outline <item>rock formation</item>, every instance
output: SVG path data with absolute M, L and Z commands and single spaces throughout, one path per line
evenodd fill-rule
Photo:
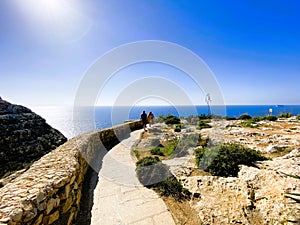
M 194 195 L 189 205 L 198 213 L 200 224 L 235 224 L 256 225 L 279 224 L 300 224 L 300 163 L 300 126 L 298 121 L 284 120 L 286 121 L 270 122 L 263 121 L 259 127 L 253 128 L 237 127 L 241 121 L 230 121 L 230 125 L 235 125 L 224 128 L 224 140 L 228 142 L 233 142 L 257 148 L 274 159 L 255 163 L 258 168 L 240 165 L 240 170 L 237 177 L 217 177 L 196 169 L 193 154 L 193 149 L 187 149 L 189 154 L 183 157 L 172 157 L 162 162 L 168 165 L 171 171 L 182 184 L 186 188 Z M 174 133 L 172 128 L 166 129 L 166 125 L 160 125 L 156 124 L 151 129 L 161 129 L 161 133 L 150 132 L 149 136 L 146 140 L 142 140 L 138 147 L 146 150 L 151 148 L 151 141 L 159 138 L 161 142 L 167 137 L 172 137 Z M 186 123 L 179 135 L 187 134 L 192 127 Z M 202 137 L 209 137 L 211 134 L 211 129 L 204 129 L 200 131 Z M 275 146 L 273 151 L 266 150 L 270 145 Z M 283 146 L 288 150 L 281 150 L 279 146 Z
M 68 140 L 57 130 L 48 125 L 43 118 L 24 106 L 12 104 L 0 98 L 0 177 L 1 177 L 10 172 L 24 168 L 24 167 L 57 147 Z

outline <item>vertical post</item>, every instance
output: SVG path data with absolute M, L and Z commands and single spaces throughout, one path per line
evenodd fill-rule
M 211 114 L 210 106 L 211 98 L 209 93 L 207 93 L 205 99 L 206 102 L 208 106 L 208 116 L 212 115 Z
M 269 115 L 272 116 L 272 112 L 273 112 L 272 108 L 269 108 Z

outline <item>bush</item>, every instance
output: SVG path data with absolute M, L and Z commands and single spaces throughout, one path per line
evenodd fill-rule
M 135 150 L 133 151 L 137 159 L 139 159 L 140 155 L 139 151 L 137 150 Z
M 244 114 L 238 117 L 239 120 L 249 120 L 253 118 L 251 116 L 247 114 Z
M 181 200 L 189 198 L 191 194 L 188 190 L 184 189 L 178 180 L 173 176 L 168 167 L 161 162 L 158 157 L 145 157 L 136 163 L 137 168 L 136 169 L 137 175 L 139 180 L 145 187 L 152 188 L 162 196 L 173 196 L 176 200 Z
M 293 116 L 293 114 L 291 113 L 282 113 L 278 115 L 278 118 L 289 118 Z
M 253 122 L 259 122 L 263 120 L 265 118 L 263 117 L 257 116 L 252 118 Z
M 221 176 L 225 177 L 232 176 L 237 176 L 239 169 L 238 165 L 242 165 L 240 164 L 251 166 L 255 166 L 254 163 L 256 161 L 267 160 L 267 158 L 263 156 L 258 152 L 254 150 L 240 145 L 234 144 L 224 144 L 220 145 L 211 147 L 207 147 L 203 149 L 196 149 L 195 153 L 196 159 L 196 166 L 205 171 L 210 173 L 215 176 Z
M 161 149 L 162 153 L 163 152 L 165 156 L 169 156 L 173 153 L 177 146 L 179 142 L 179 140 L 177 139 L 175 140 L 171 140 L 173 141 L 167 142 L 169 143 L 162 148 Z
M 180 124 L 180 119 L 177 117 L 172 115 L 168 115 L 164 120 L 165 123 L 168 124 Z
M 137 162 L 136 161 L 136 166 L 139 167 L 141 167 L 153 165 L 160 161 L 158 157 L 153 157 L 147 156 L 149 157 L 146 157 L 142 159 Z
M 265 116 L 264 119 L 265 120 L 272 121 L 276 121 L 277 119 L 277 117 L 276 116 L 268 115 L 269 116 Z
M 181 124 L 176 124 L 175 127 L 174 131 L 177 132 L 181 132 Z
M 206 120 L 204 119 L 210 119 L 213 117 L 210 115 L 201 114 L 198 116 L 199 120 L 204 120 L 202 119 Z
M 240 125 L 240 126 L 245 127 L 255 128 L 258 127 L 258 123 L 257 125 L 256 122 L 252 119 L 248 120 L 246 120 L 241 122 Z
M 136 170 L 139 181 L 145 186 L 147 187 L 151 187 L 152 185 L 157 183 L 168 178 L 170 176 L 169 171 L 166 165 L 162 164 L 158 157 L 146 157 L 144 158 L 139 160 L 136 164 L 137 167 Z
M 203 129 L 208 128 L 210 128 L 213 127 L 209 125 L 206 121 L 202 120 L 200 120 L 197 128 L 200 130 Z
M 151 148 L 150 152 L 153 156 L 154 155 L 164 156 L 164 154 L 159 147 L 156 147 L 152 149 Z
M 182 157 L 188 154 L 187 149 L 194 148 L 200 146 L 206 146 L 208 141 L 207 139 L 203 140 L 201 139 L 201 135 L 196 133 L 192 133 L 194 134 L 185 135 L 183 136 L 176 147 L 174 152 L 173 155 L 177 157 Z
M 236 120 L 236 118 L 234 117 L 225 116 L 224 119 L 229 121 L 232 120 Z
M 300 114 L 298 114 L 296 118 L 299 120 L 300 120 Z
M 185 199 L 189 199 L 191 195 L 191 194 L 187 189 L 183 188 L 183 187 L 179 181 L 172 175 L 169 178 L 159 183 L 154 186 L 154 190 L 155 190 L 162 196 L 171 196 L 180 201 Z

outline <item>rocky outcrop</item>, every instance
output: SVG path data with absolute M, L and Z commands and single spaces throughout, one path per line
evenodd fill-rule
M 191 192 L 193 197 L 190 203 L 191 207 L 197 211 L 200 219 L 204 225 L 223 224 L 265 225 L 272 224 L 300 224 L 300 157 L 299 138 L 299 122 L 289 121 L 282 121 L 278 122 L 265 122 L 266 128 L 262 125 L 258 128 L 230 127 L 224 131 L 224 140 L 230 142 L 232 141 L 237 143 L 255 147 L 263 152 L 270 152 L 267 147 L 270 143 L 274 146 L 272 152 L 282 148 L 293 148 L 293 150 L 281 157 L 275 157 L 271 160 L 256 162 L 257 168 L 240 165 L 240 170 L 237 177 L 221 177 L 213 176 L 195 168 L 195 164 L 193 156 L 193 148 L 186 151 L 190 154 L 179 158 L 175 157 L 162 161 L 169 166 L 171 171 L 182 184 L 186 188 Z M 158 137 L 162 140 L 167 135 L 163 133 L 155 136 L 154 133 L 148 141 Z M 201 130 L 202 137 L 209 137 L 211 130 Z M 144 146 L 147 147 L 147 142 L 143 140 Z M 236 126 L 240 121 L 234 121 Z M 191 130 L 188 124 L 184 126 Z M 268 145 L 261 145 L 266 142 Z
M 241 165 L 238 177 L 230 177 L 226 178 L 213 176 L 186 176 L 181 173 L 177 173 L 177 177 L 180 179 L 184 186 L 196 196 L 191 202 L 192 207 L 198 211 L 203 224 L 241 224 L 250 225 L 257 224 L 261 225 L 268 224 L 290 224 L 287 222 L 292 222 L 299 223 L 300 213 L 299 207 L 300 182 L 299 178 L 300 172 L 299 168 L 300 162 L 300 150 L 296 149 L 287 155 L 275 159 L 271 161 L 258 162 L 258 168 L 250 167 Z
M 36 160 L 68 140 L 57 130 L 48 125 L 44 119 L 24 106 L 12 104 L 0 98 L 0 177 L 1 177 L 9 172 L 21 169 L 28 164 Z

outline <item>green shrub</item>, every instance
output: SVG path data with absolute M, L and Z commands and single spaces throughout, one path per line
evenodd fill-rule
M 139 151 L 137 150 L 135 150 L 133 151 L 137 159 L 139 159 L 140 155 Z
M 240 126 L 243 127 L 247 127 L 254 128 L 258 127 L 258 123 L 257 125 L 256 122 L 252 119 L 248 119 L 250 120 L 245 120 L 240 123 Z
M 207 128 L 209 128 L 213 127 L 206 122 L 208 121 L 200 120 L 198 124 L 198 127 L 197 127 L 199 130 Z
M 137 163 L 136 161 L 136 166 L 139 167 L 141 167 L 153 165 L 160 161 L 158 157 L 153 157 L 149 156 L 147 157 L 146 157 L 142 159 L 140 159 Z
M 265 120 L 272 121 L 276 121 L 277 119 L 277 117 L 272 115 L 267 115 L 269 116 L 265 116 L 264 119 Z
M 243 114 L 239 116 L 238 119 L 241 120 L 249 120 L 253 118 L 249 115 L 247 114 Z
M 175 127 L 174 131 L 177 132 L 181 132 L 181 124 L 176 124 Z
M 201 114 L 198 116 L 199 120 L 211 119 L 213 117 L 211 115 Z
M 254 163 L 256 161 L 267 160 L 267 158 L 263 156 L 258 152 L 254 150 L 240 145 L 234 144 L 224 144 L 220 145 L 211 147 L 207 147 L 203 149 L 196 149 L 195 153 L 196 159 L 196 165 L 201 169 L 210 173 L 215 176 L 221 176 L 225 177 L 232 176 L 237 176 L 239 169 L 238 165 L 242 165 L 240 164 L 251 166 L 255 166 Z
M 296 118 L 299 120 L 300 120 L 300 114 L 298 114 Z
M 201 145 L 207 145 L 207 141 L 205 139 L 205 141 L 201 139 L 201 135 L 196 133 L 192 133 L 194 134 L 183 135 L 183 136 L 178 143 L 173 154 L 176 157 L 181 157 L 187 155 L 187 150 L 191 148 L 194 148 Z
M 225 116 L 224 119 L 229 121 L 232 120 L 236 120 L 236 118 L 234 117 Z
M 151 187 L 152 185 L 157 183 L 168 178 L 170 176 L 169 171 L 166 165 L 162 164 L 158 157 L 146 157 L 144 158 L 139 160 L 136 164 L 137 168 L 136 167 L 137 176 L 139 180 L 143 185 L 147 187 Z
M 169 142 L 162 148 L 161 149 L 161 150 L 164 154 L 166 156 L 170 156 L 176 148 L 179 142 L 179 141 L 180 140 L 176 139 L 174 140 L 173 140 Z
M 164 120 L 165 123 L 168 124 L 180 124 L 180 119 L 177 117 L 172 115 L 168 115 Z
M 152 188 L 162 196 L 172 196 L 177 200 L 181 200 L 189 198 L 191 194 L 188 190 L 184 189 L 180 183 L 172 174 L 169 170 L 168 166 L 167 166 L 160 161 L 158 157 L 145 157 L 136 163 L 137 168 L 136 169 L 137 175 L 139 180 L 145 187 Z
M 171 196 L 175 198 L 175 199 L 179 201 L 190 198 L 191 194 L 187 189 L 183 188 L 183 187 L 179 181 L 172 175 L 169 178 L 161 182 L 154 185 L 154 190 L 155 190 L 162 196 Z
M 164 154 L 159 147 L 156 147 L 152 149 L 151 148 L 150 152 L 153 156 L 154 155 L 164 156 Z
M 278 116 L 278 118 L 289 118 L 293 116 L 293 114 L 291 113 L 280 113 Z
M 263 120 L 264 118 L 265 117 L 257 116 L 252 118 L 253 122 L 259 122 Z

